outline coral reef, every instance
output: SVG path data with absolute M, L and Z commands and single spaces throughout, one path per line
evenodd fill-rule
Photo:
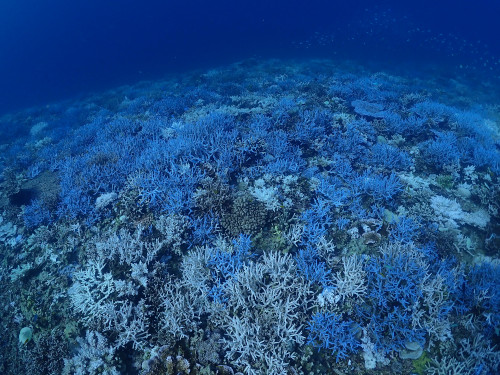
M 461 105 L 452 102 L 437 82 L 370 72 L 362 67 L 348 69 L 326 60 L 296 62 L 251 60 L 220 69 L 124 87 L 57 106 L 58 110 L 11 114 L 7 121 L 26 127 L 24 135 L 4 141 L 0 187 L 0 300 L 2 304 L 0 366 L 1 374 L 250 374 L 374 373 L 491 374 L 500 372 L 500 254 L 500 130 L 490 107 L 463 99 Z M 29 327 L 32 337 L 19 341 L 18 335 L 22 327 Z M 68 121 L 67 110 L 76 113 Z

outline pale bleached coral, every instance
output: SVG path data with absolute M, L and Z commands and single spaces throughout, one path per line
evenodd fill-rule
M 253 262 L 243 267 L 237 275 L 229 284 L 227 290 L 228 300 L 228 307 L 220 311 L 221 325 L 227 333 L 223 340 L 223 344 L 226 348 L 226 358 L 243 367 L 250 373 L 260 374 L 269 373 L 281 374 L 286 372 L 290 361 L 296 357 L 294 346 L 305 342 L 301 327 L 305 322 L 308 305 L 312 298 L 308 283 L 301 279 L 296 277 L 294 263 L 289 255 L 281 255 L 274 252 L 264 254 L 261 262 Z
M 438 195 L 431 197 L 431 205 L 437 217 L 437 221 L 446 229 L 451 229 L 458 228 L 458 224 L 469 224 L 483 230 L 488 224 L 490 220 L 490 216 L 485 210 L 479 209 L 473 212 L 465 212 L 457 201 Z
M 92 375 L 96 374 L 109 375 L 119 375 L 120 373 L 115 366 L 115 354 L 116 348 L 108 342 L 106 338 L 98 332 L 94 331 L 87 331 L 84 339 L 80 337 L 76 339 L 78 346 L 76 354 L 70 358 L 64 359 L 65 365 L 63 371 L 63 375 Z
M 349 299 L 355 299 L 361 302 L 366 293 L 367 285 L 366 273 L 364 269 L 365 261 L 365 257 L 355 255 L 342 258 L 342 270 L 340 270 L 333 275 L 333 286 L 330 288 L 326 288 L 318 297 L 318 302 L 321 307 L 327 306 L 331 307 L 345 302 Z

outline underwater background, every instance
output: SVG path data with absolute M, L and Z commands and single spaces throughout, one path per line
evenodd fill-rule
M 187 71 L 191 69 L 205 69 L 251 57 L 264 58 L 303 58 L 316 57 L 357 59 L 362 62 L 381 63 L 381 68 L 394 69 L 401 63 L 412 64 L 462 66 L 476 72 L 482 71 L 491 77 L 498 77 L 500 47 L 497 22 L 500 9 L 498 2 L 485 0 L 475 1 L 368 1 L 356 0 L 347 2 L 322 0 L 300 1 L 257 0 L 252 2 L 191 0 L 187 1 L 158 1 L 112 0 L 104 4 L 97 0 L 67 2 L 62 0 L 38 1 L 34 0 L 6 1 L 0 3 L 0 81 L 2 85 L 0 113 L 107 88 L 122 84 L 161 77 L 165 74 Z
M 0 347 L 0 374 L 380 374 L 500 374 L 500 47 L 498 27 L 500 3 L 492 1 L 260 1 L 44 1 L 23 0 L 0 2 Z

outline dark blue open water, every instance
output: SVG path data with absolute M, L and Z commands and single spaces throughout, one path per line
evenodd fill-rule
M 362 61 L 376 61 L 391 69 L 403 62 L 408 63 L 445 64 L 470 66 L 473 71 L 481 70 L 498 78 L 500 47 L 498 40 L 498 16 L 500 9 L 498 2 L 485 0 L 473 1 L 364 1 L 356 0 L 347 2 L 322 0 L 302 1 L 270 1 L 258 0 L 250 2 L 193 0 L 189 1 L 167 1 L 151 0 L 142 2 L 131 0 L 102 2 L 94 0 L 69 2 L 60 0 L 40 1 L 30 0 L 6 1 L 0 3 L 0 113 L 113 86 L 161 76 L 167 73 L 212 66 L 251 57 L 307 57 L 312 56 L 356 58 Z

